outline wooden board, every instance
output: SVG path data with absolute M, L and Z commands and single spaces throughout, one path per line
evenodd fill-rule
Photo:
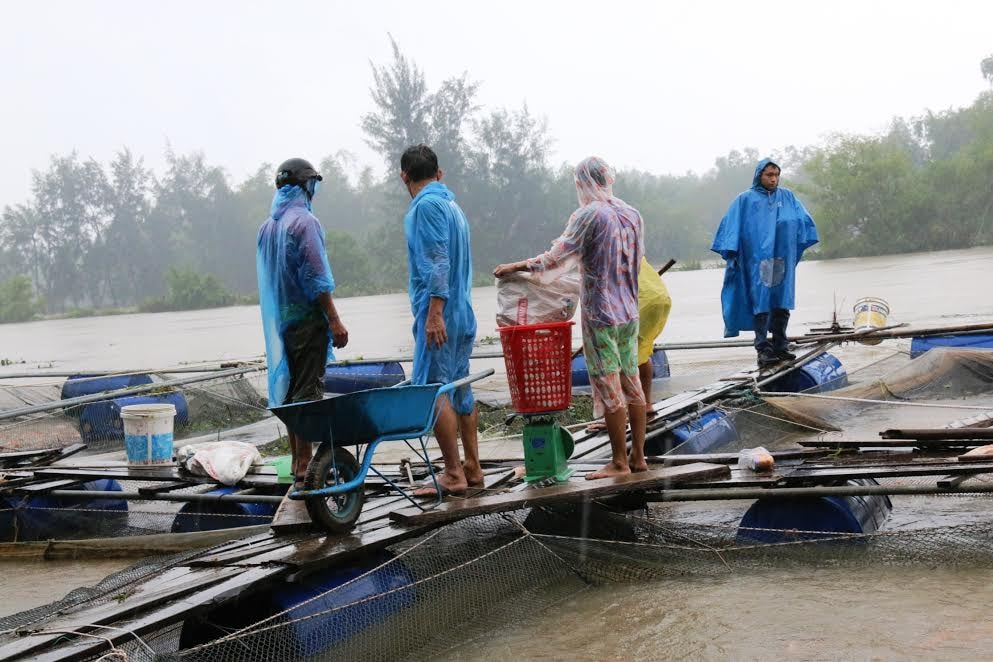
M 660 464 L 666 466 L 674 466 L 698 462 L 721 464 L 736 464 L 741 454 L 733 452 L 731 453 L 684 454 L 668 454 L 660 456 L 650 456 L 646 459 L 649 464 Z M 775 451 L 770 453 L 776 461 L 783 460 L 817 458 L 828 454 L 827 451 L 809 448 L 795 450 Z
M 277 509 L 270 525 L 274 533 L 281 535 L 318 530 L 318 526 L 312 522 L 304 501 L 291 499 L 286 494 Z
M 780 485 L 822 484 L 826 482 L 843 481 L 858 478 L 883 478 L 938 475 L 956 475 L 964 473 L 993 473 L 993 463 L 931 463 L 916 465 L 904 465 L 892 467 L 846 467 L 806 470 L 799 470 L 782 478 Z
M 965 426 L 960 428 L 896 429 L 888 429 L 880 432 L 880 437 L 884 439 L 907 439 L 914 440 L 937 439 L 964 440 L 993 440 L 993 428 L 987 427 L 970 428 Z
M 546 488 L 447 502 L 435 509 L 423 512 L 417 509 L 409 508 L 392 512 L 389 518 L 404 525 L 441 524 L 476 515 L 502 512 L 551 503 L 580 502 L 607 495 L 630 491 L 658 489 L 672 484 L 707 478 L 717 478 L 730 475 L 730 471 L 726 465 L 697 463 L 660 469 L 612 478 L 589 481 L 575 481 Z
M 974 447 L 984 445 L 991 442 L 987 440 L 930 439 L 926 440 L 901 439 L 888 439 L 864 440 L 804 440 L 796 442 L 801 446 L 808 448 L 848 449 L 869 448 L 921 448 L 934 449 Z

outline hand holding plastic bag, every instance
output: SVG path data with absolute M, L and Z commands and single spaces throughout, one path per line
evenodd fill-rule
M 579 301 L 582 280 L 577 261 L 573 260 L 557 268 L 538 272 L 518 272 L 499 279 L 497 283 L 497 323 L 499 327 L 570 321 L 574 315 Z

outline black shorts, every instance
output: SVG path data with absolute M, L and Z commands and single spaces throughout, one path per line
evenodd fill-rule
M 322 320 L 307 320 L 295 324 L 287 328 L 282 335 L 290 374 L 290 383 L 284 404 L 321 400 L 324 394 L 324 379 L 326 367 L 329 338 L 328 322 Z

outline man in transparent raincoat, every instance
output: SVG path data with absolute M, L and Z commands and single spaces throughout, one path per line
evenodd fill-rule
M 335 286 L 326 251 L 324 230 L 312 211 L 312 198 L 317 192 L 322 177 L 306 159 L 292 158 L 279 165 L 275 179 L 276 191 L 271 205 L 270 216 L 260 227 L 257 242 L 257 274 L 268 369 L 268 399 L 270 407 L 322 399 L 325 368 L 333 353 L 329 346 L 344 347 L 348 340 L 348 333 L 338 314 L 331 296 Z M 312 455 L 311 443 L 297 438 L 293 430 L 288 430 L 294 476 L 297 483 L 301 483 Z
M 471 301 L 472 265 L 468 222 L 452 193 L 441 181 L 443 175 L 434 152 L 426 144 L 407 148 L 401 158 L 401 179 L 412 198 L 404 223 L 408 252 L 409 294 L 413 316 L 414 354 L 412 384 L 448 383 L 467 376 L 476 332 L 476 321 Z M 484 480 L 478 454 L 475 402 L 470 386 L 463 386 L 442 402 L 434 431 L 443 456 L 445 470 L 437 479 L 444 493 L 463 494 L 469 486 L 481 486 Z M 460 462 L 457 437 L 461 433 L 465 462 Z M 434 495 L 434 487 L 422 487 L 416 494 Z
M 555 268 L 578 256 L 582 275 L 581 301 L 583 344 L 592 389 L 595 417 L 604 416 L 612 450 L 612 461 L 602 469 L 587 475 L 587 479 L 596 479 L 647 470 L 644 448 L 646 429 L 646 399 L 639 377 L 638 359 L 639 309 L 639 271 L 644 253 L 643 221 L 639 211 L 613 195 L 614 171 L 600 157 L 588 157 L 575 168 L 575 184 L 580 207 L 572 214 L 562 235 L 554 241 L 548 251 L 528 260 L 496 266 L 494 276 L 501 278 L 517 271 L 540 271 Z M 625 429 L 629 419 L 631 428 L 631 452 L 628 456 Z
M 787 326 L 791 311 L 795 306 L 795 271 L 804 251 L 818 242 L 816 227 L 808 212 L 791 191 L 779 186 L 780 167 L 769 158 L 759 161 L 755 169 L 751 188 L 736 197 L 720 224 L 711 249 L 727 261 L 721 298 L 726 337 L 736 337 L 741 329 L 754 329 L 759 368 L 763 368 L 784 360 L 792 360 L 796 358 L 788 349 Z

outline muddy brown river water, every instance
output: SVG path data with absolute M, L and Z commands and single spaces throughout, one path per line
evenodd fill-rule
M 580 589 L 551 609 L 525 621 L 500 625 L 483 637 L 461 642 L 454 632 L 454 647 L 439 653 L 439 659 L 642 660 L 669 659 L 993 659 L 993 620 L 988 615 L 993 596 L 993 571 L 954 567 L 831 568 L 814 566 L 801 569 L 768 569 Z M 0 368 L 0 375 L 42 367 L 60 370 L 151 368 L 198 361 L 255 357 L 263 351 L 257 307 L 238 307 L 214 310 L 46 321 L 0 326 L 0 357 L 26 363 Z M 932 325 L 969 323 L 993 319 L 993 247 L 970 250 L 802 263 L 798 272 L 798 307 L 791 320 L 791 332 L 828 323 L 835 304 L 842 318 L 850 318 L 852 303 L 866 295 L 888 300 L 893 321 Z M 350 331 L 351 344 L 340 357 L 404 355 L 410 352 L 410 316 L 405 294 L 340 300 L 339 308 Z M 0 563 L 4 598 L 0 603 L 0 614 L 11 613 L 59 598 L 76 585 L 91 584 L 124 564 L 116 562 L 30 563 Z M 670 273 L 665 277 L 675 305 L 662 341 L 717 340 L 722 334 L 719 299 L 721 270 Z M 752 359 L 748 349 L 671 352 L 675 380 L 687 375 L 726 374 Z M 854 346 L 836 352 L 850 370 L 906 348 L 907 343 L 887 342 L 875 347 Z M 479 288 L 474 293 L 480 336 L 495 335 L 495 289 Z M 935 425 L 957 416 L 950 410 L 934 414 Z M 500 360 L 478 364 L 501 366 Z

